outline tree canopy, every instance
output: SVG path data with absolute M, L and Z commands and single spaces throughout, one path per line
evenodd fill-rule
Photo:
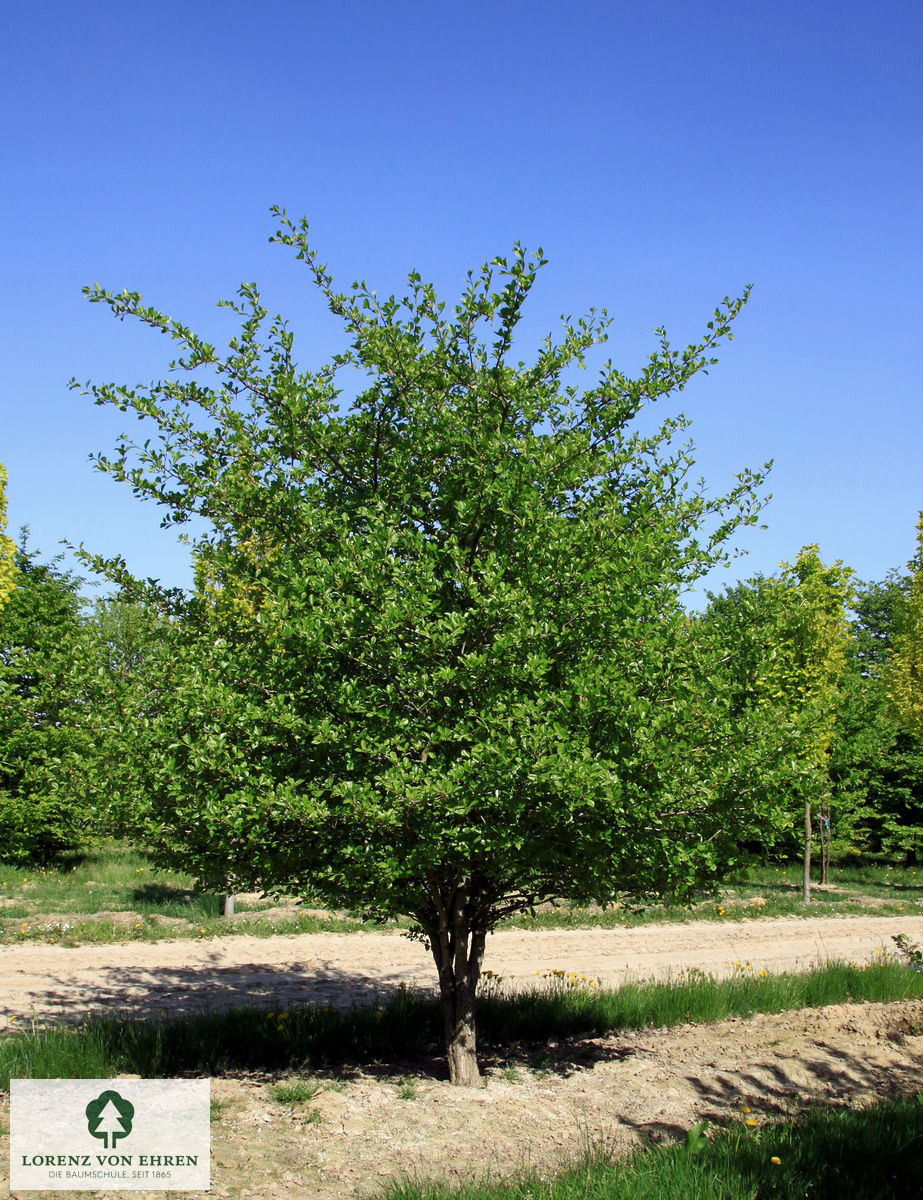
M 382 300 L 362 282 L 342 295 L 310 244 L 307 227 L 279 211 L 275 240 L 293 249 L 350 340 L 347 349 L 313 372 L 295 366 L 291 329 L 263 307 L 255 284 L 244 284 L 230 307 L 241 323 L 225 354 L 133 293 L 86 289 L 119 318 L 134 317 L 179 344 L 174 377 L 148 386 L 86 385 L 96 402 L 139 415 L 154 429 L 146 441 L 126 439 L 97 466 L 163 508 L 165 526 L 204 518 L 205 531 L 194 535 L 195 594 L 159 598 L 170 613 L 163 708 L 155 717 L 151 823 L 160 845 L 221 891 L 242 885 L 309 892 L 380 915 L 411 914 L 432 951 L 438 972 L 451 1079 L 466 1084 L 476 1080 L 474 997 L 488 933 L 503 917 L 555 897 L 607 901 L 618 894 L 682 896 L 727 868 L 740 837 L 769 818 L 741 784 L 736 721 L 717 671 L 718 649 L 683 612 L 682 591 L 726 557 L 735 530 L 758 520 L 764 471 L 742 470 L 725 496 L 690 481 L 693 455 L 683 415 L 668 411 L 653 430 L 636 419 L 709 367 L 747 299 L 724 299 L 700 340 L 677 351 L 658 329 L 656 349 L 635 379 L 605 362 L 585 390 L 572 382 L 610 326 L 604 310 L 564 324 L 560 339 L 545 338 L 529 365 L 513 356 L 515 330 L 544 258 L 515 250 L 470 274 L 459 302 L 451 309 L 412 271 L 407 297 Z M 124 561 L 89 557 L 96 567 L 135 590 Z M 345 388 L 352 367 L 359 387 Z

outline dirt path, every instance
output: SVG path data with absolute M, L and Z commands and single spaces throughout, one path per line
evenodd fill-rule
M 434 967 L 425 947 L 397 933 L 354 933 L 267 938 L 236 936 L 220 939 L 64 947 L 38 943 L 0 946 L 0 1031 L 10 1020 L 73 1021 L 100 1009 L 179 1013 L 244 1003 L 274 1008 L 300 1001 L 347 1007 L 403 983 L 428 988 L 434 986 Z M 514 986 L 534 981 L 536 972 L 562 968 L 615 984 L 627 977 L 661 976 L 694 966 L 718 976 L 733 973 L 735 963 L 757 970 L 803 969 L 822 959 L 870 960 L 878 948 L 892 950 L 891 935 L 904 932 L 914 941 L 923 941 L 923 915 L 894 918 L 781 918 L 722 923 L 659 924 L 618 930 L 501 931 L 489 937 L 485 965 Z
M 759 1127 L 818 1099 L 841 1105 L 923 1087 L 923 1001 L 886 1005 L 845 1005 L 679 1027 L 550 1042 L 539 1062 L 482 1056 L 486 1087 L 457 1090 L 441 1079 L 441 1065 L 425 1061 L 348 1071 L 318 1081 L 323 1088 L 308 1105 L 278 1104 L 261 1077 L 219 1078 L 210 1084 L 220 1112 L 212 1127 L 212 1189 L 206 1194 L 183 1193 L 191 1200 L 336 1200 L 374 1196 L 386 1180 L 400 1174 L 449 1179 L 505 1175 L 525 1166 L 549 1173 L 594 1141 L 616 1155 L 640 1144 L 680 1138 L 699 1119 L 718 1124 L 745 1117 Z M 402 982 L 431 986 L 433 971 L 424 948 L 396 934 L 359 933 L 152 943 L 66 948 L 35 943 L 0 947 L 0 1010 L 23 1019 L 34 1014 L 41 1022 L 74 1019 L 100 1007 L 177 1012 L 241 1002 L 277 1007 L 294 999 L 346 1005 Z M 758 919 L 741 923 L 662 925 L 610 931 L 499 932 L 489 941 L 487 966 L 513 983 L 534 981 L 535 971 L 564 968 L 615 983 L 629 975 L 658 976 L 692 965 L 721 976 L 749 963 L 754 970 L 805 967 L 823 957 L 866 961 L 898 931 L 923 940 L 923 918 Z M 6 1194 L 8 1138 L 0 1132 L 0 1195 Z M 0 1096 L 0 1131 L 9 1127 L 9 1100 Z M 153 1200 L 164 1193 L 132 1193 L 140 1200 Z M 104 1192 L 98 1200 L 116 1200 L 125 1193 Z

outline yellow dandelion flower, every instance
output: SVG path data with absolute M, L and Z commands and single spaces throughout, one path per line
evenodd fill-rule
M 746 1122 L 747 1127 L 755 1127 L 759 1124 L 755 1119 L 751 1117 Z
M 740 1111 L 745 1114 L 749 1114 L 752 1110 L 746 1105 L 740 1105 Z
M 781 1165 L 781 1159 L 777 1156 L 772 1156 L 770 1160 L 774 1165 Z

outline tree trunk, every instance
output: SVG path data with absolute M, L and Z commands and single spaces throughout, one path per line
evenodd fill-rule
M 822 854 L 822 865 L 821 882 L 823 886 L 829 884 L 832 833 L 831 826 L 831 808 L 828 800 L 827 805 L 822 805 L 820 810 Z
M 805 800 L 805 832 L 803 874 L 803 885 L 802 902 L 807 905 L 811 903 L 811 867 L 812 833 L 811 804 L 810 800 Z
M 438 972 L 445 1044 L 450 1082 L 458 1086 L 476 1086 L 481 1082 L 476 1053 L 476 993 L 486 941 L 486 931 L 470 930 L 464 885 L 456 889 L 449 907 L 439 903 L 438 924 L 424 925 Z
M 229 918 L 234 916 L 235 908 L 235 894 L 224 894 L 220 896 L 219 909 L 221 917 Z

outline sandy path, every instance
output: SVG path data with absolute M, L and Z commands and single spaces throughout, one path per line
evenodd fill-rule
M 429 988 L 434 984 L 434 967 L 425 947 L 395 932 L 262 937 L 234 936 L 221 939 L 67 947 L 34 943 L 0 946 L 0 1029 L 8 1026 L 10 1017 L 48 1022 L 75 1020 L 100 1009 L 177 1013 L 247 1003 L 275 1009 L 297 1001 L 346 1006 L 403 983 Z M 869 960 L 877 949 L 892 950 L 891 935 L 904 932 L 914 941 L 923 941 L 923 916 L 891 917 L 777 918 L 721 923 L 661 924 L 618 930 L 501 931 L 489 937 L 484 966 L 514 983 L 534 980 L 536 972 L 562 968 L 615 984 L 627 977 L 658 977 L 693 965 L 718 976 L 732 973 L 735 963 L 752 965 L 753 970 L 803 969 L 822 959 Z

